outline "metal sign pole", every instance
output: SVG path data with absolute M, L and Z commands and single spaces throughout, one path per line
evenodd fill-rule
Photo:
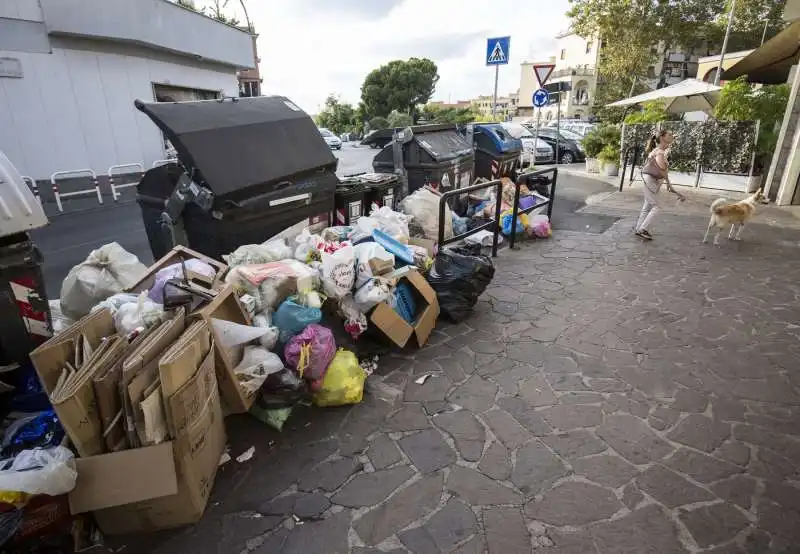
M 561 90 L 557 94 L 558 101 L 557 106 L 557 132 L 556 141 L 555 160 L 555 164 L 558 164 L 560 159 L 560 129 L 561 107 Z
M 536 153 L 538 150 L 538 141 L 539 133 L 541 118 L 541 106 L 537 110 L 537 122 L 535 135 L 534 148 L 532 155 L 533 157 L 530 164 L 531 166 L 535 166 L 536 160 Z
M 499 69 L 499 65 L 495 65 L 494 91 L 493 95 L 492 112 L 492 117 L 495 118 L 496 116 L 497 101 L 498 89 Z

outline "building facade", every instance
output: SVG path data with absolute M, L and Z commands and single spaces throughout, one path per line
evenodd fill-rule
M 83 0 L 74 3 L 61 0 L 1 0 L 0 5 L 0 147 L 24 175 L 43 180 L 58 171 L 90 169 L 101 175 L 116 164 L 140 163 L 147 167 L 165 157 L 166 145 L 162 135 L 149 118 L 135 110 L 134 101 L 175 101 L 208 99 L 238 95 L 237 70 L 254 67 L 252 35 L 164 0 Z
M 263 93 L 261 86 L 263 82 L 260 71 L 260 58 L 258 54 L 257 44 L 258 34 L 252 34 L 253 62 L 254 67 L 238 71 L 239 93 L 239 97 L 252 97 L 259 96 Z
M 516 112 L 517 107 L 516 100 L 513 94 L 505 97 L 497 96 L 496 117 L 505 120 L 510 120 Z M 478 113 L 483 116 L 488 117 L 492 115 L 493 102 L 494 100 L 493 95 L 483 95 L 471 100 L 471 107 Z
M 720 66 L 720 55 L 699 57 L 697 66 L 696 79 L 711 83 L 713 83 Z M 731 68 L 754 51 L 752 50 L 727 53 L 722 63 L 722 67 L 723 71 Z M 722 83 L 725 81 L 719 81 Z
M 584 38 L 569 32 L 557 36 L 557 54 L 547 62 L 522 62 L 521 72 L 518 111 L 517 115 L 535 117 L 536 111 L 533 106 L 533 93 L 540 87 L 533 70 L 534 66 L 543 63 L 551 63 L 556 66 L 547 83 L 567 82 L 572 90 L 561 94 L 560 104 L 561 118 L 578 119 L 586 119 L 592 115 L 592 103 L 597 85 L 597 70 L 599 59 L 600 40 L 593 38 Z M 543 121 L 554 120 L 557 116 L 559 105 L 553 104 L 540 110 Z

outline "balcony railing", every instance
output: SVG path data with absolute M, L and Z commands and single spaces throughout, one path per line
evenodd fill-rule
M 554 71 L 551 78 L 556 78 L 568 76 L 594 76 L 596 71 L 594 67 L 577 67 L 573 68 L 570 68 Z

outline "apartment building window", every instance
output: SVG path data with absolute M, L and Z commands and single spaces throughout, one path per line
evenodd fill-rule
M 593 42 L 589 41 L 588 43 L 587 41 L 585 53 L 587 54 L 591 53 L 593 46 Z
M 560 53 L 560 58 L 561 60 L 565 60 L 567 55 L 567 53 L 566 49 L 562 49 Z

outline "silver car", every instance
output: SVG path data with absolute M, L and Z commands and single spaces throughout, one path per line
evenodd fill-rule
M 342 146 L 342 142 L 340 138 L 333 134 L 330 130 L 323 128 L 319 128 L 319 131 L 326 143 L 331 149 L 336 150 L 341 150 Z
M 555 156 L 554 149 L 544 141 L 535 137 L 530 130 L 520 124 L 512 123 L 502 123 L 503 127 L 508 131 L 510 135 L 521 140 L 523 148 L 521 155 L 522 166 L 540 164 L 548 164 L 555 163 Z

